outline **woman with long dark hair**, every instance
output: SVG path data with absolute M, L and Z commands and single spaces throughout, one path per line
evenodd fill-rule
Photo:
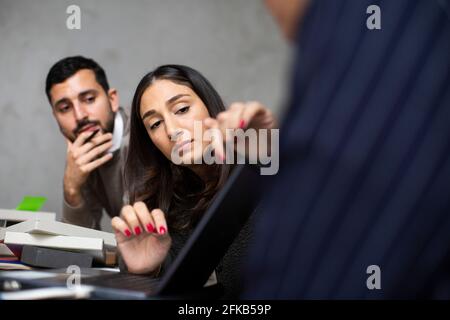
M 129 148 L 125 171 L 125 181 L 129 195 L 130 204 L 122 209 L 120 217 L 115 217 L 112 222 L 121 256 L 129 272 L 141 274 L 157 275 L 161 274 L 183 245 L 185 240 L 231 172 L 232 166 L 223 163 L 225 155 L 222 140 L 212 139 L 213 143 L 199 139 L 194 131 L 214 128 L 224 132 L 227 128 L 256 129 L 274 127 L 274 118 L 268 109 L 256 102 L 234 104 L 226 111 L 220 96 L 206 78 L 192 68 L 178 65 L 164 65 L 145 75 L 138 85 L 132 103 L 130 119 L 130 137 Z M 210 151 L 216 161 L 210 165 L 202 161 L 206 151 Z M 174 154 L 179 156 L 178 162 L 174 161 Z M 238 243 L 239 247 L 246 243 Z

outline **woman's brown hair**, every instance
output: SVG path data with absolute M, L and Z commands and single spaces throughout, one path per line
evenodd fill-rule
M 130 121 L 130 135 L 129 148 L 125 168 L 125 182 L 129 195 L 131 204 L 137 201 L 143 201 L 149 209 L 159 208 L 165 212 L 169 228 L 180 231 L 187 230 L 195 224 L 209 205 L 215 194 L 225 182 L 229 175 L 231 169 L 230 165 L 213 165 L 211 172 L 214 177 L 209 183 L 205 183 L 192 170 L 185 167 L 176 165 L 166 158 L 153 143 L 148 135 L 140 115 L 140 105 L 143 92 L 157 80 L 169 80 L 190 87 L 199 97 L 203 102 L 208 110 L 210 117 L 214 118 L 225 109 L 222 99 L 207 79 L 197 71 L 186 66 L 178 65 L 163 65 L 145 75 L 138 85 L 132 103 Z

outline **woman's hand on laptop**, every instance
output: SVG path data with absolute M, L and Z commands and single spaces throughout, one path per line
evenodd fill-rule
M 136 202 L 133 206 L 129 205 L 123 207 L 121 211 L 120 217 L 114 217 L 111 222 L 115 233 L 118 248 L 124 261 L 126 264 L 129 272 L 139 274 L 157 273 L 166 257 L 171 245 L 171 238 L 169 234 L 165 217 L 164 212 L 159 209 L 149 210 L 144 202 Z

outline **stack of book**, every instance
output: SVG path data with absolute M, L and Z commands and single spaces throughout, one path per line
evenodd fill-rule
M 116 265 L 116 243 L 114 234 L 64 223 L 56 221 L 54 213 L 7 210 L 0 209 L 0 221 L 7 221 L 6 227 L 0 230 L 0 269 L 24 269 L 32 267 L 47 268 L 65 268 L 71 265 L 75 265 L 81 268 L 86 267 L 91 267 L 95 265 L 112 266 Z

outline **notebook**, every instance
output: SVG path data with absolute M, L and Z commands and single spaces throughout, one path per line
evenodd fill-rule
M 48 248 L 64 249 L 70 251 L 90 253 L 96 260 L 104 262 L 105 258 L 105 252 L 103 244 L 103 239 L 97 238 L 76 237 L 70 236 L 59 236 L 51 235 L 33 234 L 7 231 L 5 234 L 4 242 L 8 247 L 17 246 L 22 246 L 27 245 Z
M 56 214 L 55 213 L 36 211 L 27 211 L 8 209 L 0 209 L 0 220 L 3 220 L 15 222 L 19 222 L 28 220 L 32 219 L 47 220 L 53 220 L 53 222 L 56 218 Z
M 116 246 L 115 234 L 106 232 L 74 225 L 56 221 L 46 220 L 33 220 L 35 219 L 26 221 L 7 227 L 5 231 L 20 232 L 25 233 L 40 234 L 55 235 L 70 236 L 92 238 L 98 238 L 103 239 L 105 246 L 115 248 Z
M 90 254 L 79 252 L 75 252 L 51 248 L 45 248 L 25 245 L 22 249 L 20 261 L 25 264 L 33 267 L 46 268 L 66 268 L 70 266 L 75 265 L 81 268 L 88 268 L 93 266 L 93 258 Z

